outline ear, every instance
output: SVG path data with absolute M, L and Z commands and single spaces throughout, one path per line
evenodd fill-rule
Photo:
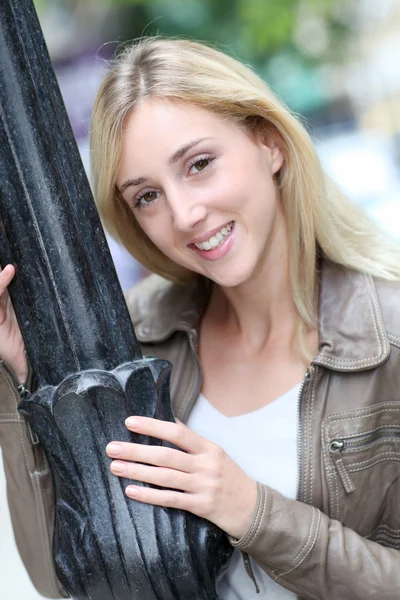
M 271 169 L 271 174 L 273 175 L 279 171 L 283 164 L 284 160 L 284 156 L 283 152 L 281 148 L 282 144 L 279 143 L 279 135 L 265 129 L 263 130 L 259 130 L 257 136 L 259 141 L 267 152 L 268 159 L 270 163 Z

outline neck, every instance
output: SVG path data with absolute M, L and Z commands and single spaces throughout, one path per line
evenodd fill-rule
M 207 316 L 225 330 L 228 335 L 238 336 L 248 351 L 258 351 L 271 344 L 293 348 L 298 320 L 298 313 L 293 299 L 290 282 L 289 271 L 288 246 L 286 232 L 281 230 L 272 243 L 266 254 L 266 258 L 252 277 L 243 284 L 233 287 L 226 287 L 214 286 L 207 311 Z
M 210 303 L 210 310 L 215 310 L 216 314 L 224 315 L 223 323 L 230 329 L 240 335 L 244 342 L 255 348 L 261 348 L 277 336 L 293 337 L 296 323 L 298 318 L 297 311 L 287 284 L 278 278 L 262 285 L 256 283 L 234 288 L 214 288 Z

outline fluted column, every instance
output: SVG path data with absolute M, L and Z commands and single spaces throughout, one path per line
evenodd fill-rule
M 38 385 L 37 391 L 24 400 L 20 406 L 44 448 L 52 470 L 55 490 L 56 517 L 53 550 L 58 578 L 72 598 L 104 600 L 211 600 L 215 597 L 215 576 L 232 552 L 225 535 L 209 523 L 185 512 L 146 505 L 128 499 L 124 493 L 125 481 L 110 474 L 105 448 L 108 442 L 115 439 L 147 444 L 160 442 L 130 433 L 123 424 L 127 415 L 136 414 L 173 421 L 169 395 L 169 364 L 165 361 L 142 358 L 52 68 L 32 0 L 1 0 L 0 9 L 0 253 L 2 266 L 10 262 L 16 265 L 17 273 L 10 287 L 10 293 Z

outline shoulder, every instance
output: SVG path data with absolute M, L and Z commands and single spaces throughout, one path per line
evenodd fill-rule
M 373 278 L 383 319 L 390 341 L 396 345 L 400 346 L 400 281 L 389 281 L 377 278 Z
M 338 323 L 344 322 L 349 331 L 358 330 L 358 335 L 362 335 L 362 329 L 369 330 L 380 338 L 385 337 L 384 331 L 400 337 L 400 280 L 387 280 L 372 275 L 334 262 L 324 257 L 321 268 L 320 275 L 321 290 L 320 297 L 320 318 L 327 323 L 329 330 L 336 330 Z
M 198 279 L 186 284 L 177 284 L 153 274 L 145 278 L 127 292 L 125 298 L 135 331 L 140 341 L 156 341 L 166 337 L 174 331 L 196 327 L 208 298 L 207 287 L 204 282 Z
M 125 298 L 134 327 L 147 318 L 147 315 L 153 313 L 157 306 L 166 302 L 169 297 L 174 295 L 175 284 L 157 275 L 152 274 L 146 277 L 125 293 Z

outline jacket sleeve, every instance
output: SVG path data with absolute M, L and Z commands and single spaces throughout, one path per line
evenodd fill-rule
M 7 485 L 7 494 L 14 534 L 19 552 L 31 579 L 38 592 L 46 597 L 53 598 L 69 597 L 56 578 L 52 556 L 52 544 L 54 513 L 54 500 L 51 474 L 43 450 L 38 446 L 33 445 L 28 427 L 17 409 L 20 398 L 15 384 L 4 363 L 0 362 L 0 439 Z
M 362 537 L 352 530 L 343 526 L 339 521 L 333 520 L 316 508 L 300 502 L 286 498 L 276 491 L 258 483 L 258 500 L 249 531 L 239 540 L 230 539 L 232 544 L 248 554 L 279 584 L 294 592 L 306 600 L 376 600 L 397 600 L 400 595 L 400 551 L 386 547 Z

